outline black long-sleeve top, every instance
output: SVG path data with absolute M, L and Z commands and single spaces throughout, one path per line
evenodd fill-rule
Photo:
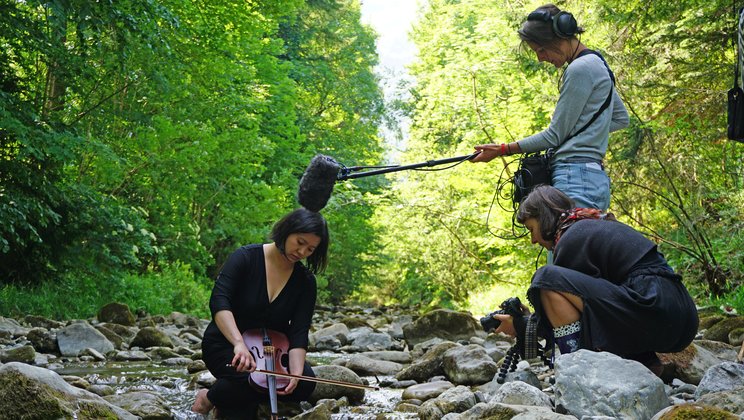
M 307 348 L 309 331 L 316 301 L 316 281 L 314 275 L 300 262 L 296 263 L 287 283 L 273 302 L 269 303 L 266 279 L 266 270 L 262 243 L 242 246 L 230 256 L 220 272 L 213 288 L 209 304 L 213 319 L 205 331 L 203 342 L 207 347 L 231 345 L 219 330 L 214 320 L 214 315 L 221 310 L 228 310 L 233 313 L 238 329 L 241 333 L 248 329 L 265 328 L 281 332 L 288 336 L 289 348 Z

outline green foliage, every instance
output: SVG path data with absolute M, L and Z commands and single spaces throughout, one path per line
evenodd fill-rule
M 297 183 L 313 154 L 324 153 L 349 166 L 378 165 L 385 154 L 377 130 L 395 112 L 411 118 L 408 142 L 394 159 L 401 164 L 469 154 L 474 144 L 517 140 L 547 127 L 557 96 L 561 71 L 541 64 L 521 46 L 515 30 L 538 2 L 430 0 L 422 9 L 411 33 L 420 54 L 409 70 L 416 82 L 404 87 L 407 95 L 386 109 L 373 67 L 377 64 L 374 31 L 361 23 L 357 0 L 290 0 L 255 2 L 121 0 L 110 4 L 87 0 L 3 2 L 0 12 L 0 114 L 0 272 L 3 313 L 32 312 L 78 318 L 117 298 L 155 313 L 177 310 L 205 314 L 209 286 L 202 278 L 214 278 L 226 257 L 241 244 L 265 241 L 272 223 L 295 206 Z M 612 211 L 659 241 L 662 250 L 698 296 L 739 302 L 744 269 L 742 229 L 744 152 L 740 145 L 725 140 L 724 94 L 731 81 L 733 15 L 724 0 L 672 2 L 594 0 L 566 6 L 587 30 L 581 41 L 602 51 L 616 72 L 619 91 L 631 113 L 631 127 L 612 135 L 606 165 L 613 181 Z M 329 268 L 318 280 L 320 301 L 337 303 L 349 300 L 491 310 L 502 300 L 524 289 L 536 264 L 537 248 L 512 230 L 512 209 L 503 187 L 513 168 L 496 161 L 488 165 L 466 163 L 442 172 L 404 172 L 337 183 L 326 210 L 332 241 Z
M 44 281 L 36 285 L 24 287 L 10 284 L 0 287 L 0 316 L 20 317 L 31 314 L 57 319 L 94 318 L 102 306 L 114 301 L 125 302 L 134 310 L 143 310 L 148 313 L 166 315 L 175 311 L 201 316 L 205 318 L 209 318 L 208 301 L 212 286 L 211 281 L 195 277 L 188 265 L 176 263 L 156 272 L 148 272 L 141 275 L 114 273 L 106 274 L 71 274 L 58 277 L 55 281 Z

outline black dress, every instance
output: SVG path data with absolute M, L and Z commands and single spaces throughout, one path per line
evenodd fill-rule
M 214 315 L 221 310 L 229 310 L 233 313 L 238 329 L 241 333 L 249 329 L 266 328 L 284 333 L 289 339 L 289 348 L 307 348 L 309 331 L 316 301 L 316 283 L 314 275 L 300 262 L 296 263 L 287 283 L 273 302 L 269 302 L 266 281 L 266 270 L 262 243 L 241 247 L 232 254 L 222 268 L 213 288 L 210 300 L 210 308 L 213 318 L 206 330 L 202 342 L 202 357 L 207 367 L 217 380 L 208 392 L 207 396 L 223 415 L 231 413 L 247 413 L 249 407 L 255 408 L 257 402 L 268 402 L 268 395 L 252 388 L 249 383 L 249 373 L 236 371 L 230 364 L 234 356 L 233 347 L 220 331 L 214 321 Z M 316 387 L 314 382 L 300 381 L 294 392 L 287 396 L 279 396 L 280 401 L 305 401 Z M 315 376 L 306 361 L 303 376 Z
M 698 325 L 697 310 L 679 275 L 675 274 L 653 242 L 634 229 L 617 221 L 588 219 L 576 222 L 566 230 L 554 248 L 554 264 L 541 267 L 534 275 L 527 295 L 538 315 L 540 328 L 543 333 L 552 334 L 552 329 L 541 306 L 539 290 L 543 289 L 571 293 L 582 298 L 584 306 L 581 316 L 582 330 L 581 348 L 599 351 L 607 351 L 625 357 L 640 360 L 636 356 L 653 352 L 677 352 L 687 347 L 693 341 Z

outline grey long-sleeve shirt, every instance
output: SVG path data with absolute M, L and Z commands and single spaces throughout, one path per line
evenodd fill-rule
M 612 80 L 601 58 L 593 54 L 587 54 L 576 59 L 566 67 L 558 101 L 548 129 L 517 141 L 523 153 L 530 153 L 551 148 L 555 148 L 554 162 L 559 162 L 570 157 L 584 157 L 602 160 L 607 150 L 609 133 L 626 127 L 629 123 L 628 113 L 621 99 L 612 85 Z M 564 143 L 564 139 L 584 126 L 602 106 L 609 93 L 612 88 L 612 99 L 608 108 L 584 131 Z

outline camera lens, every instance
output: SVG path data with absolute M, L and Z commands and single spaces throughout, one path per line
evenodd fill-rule
M 482 326 L 485 332 L 490 332 L 490 331 L 499 327 L 501 322 L 497 319 L 492 316 L 493 314 L 498 312 L 494 312 L 494 313 L 488 315 L 481 318 L 480 319 L 481 326 Z

